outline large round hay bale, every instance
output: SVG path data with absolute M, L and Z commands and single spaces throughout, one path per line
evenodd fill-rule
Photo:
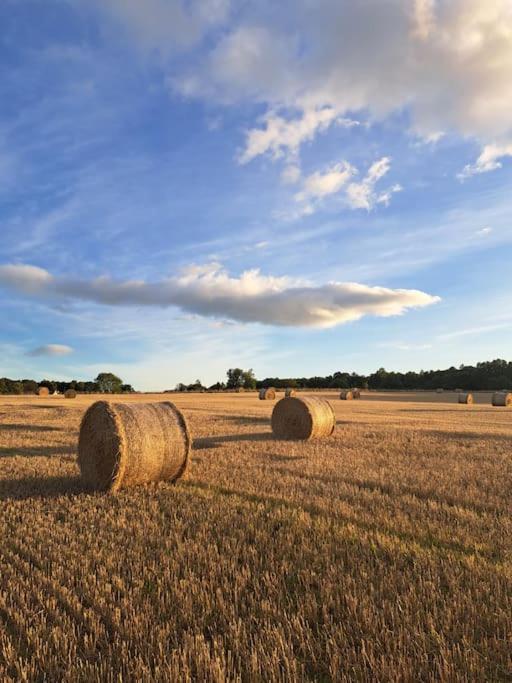
M 276 404 L 272 413 L 271 423 L 274 436 L 279 439 L 287 439 L 306 440 L 329 436 L 333 433 L 336 422 L 335 414 L 331 405 L 327 400 L 316 397 L 285 397 Z
M 353 400 L 354 397 L 353 392 L 352 390 L 342 390 L 340 394 L 340 399 L 343 400 Z
M 262 388 L 259 393 L 259 399 L 262 400 L 275 400 L 276 396 L 276 392 L 274 388 L 270 387 L 268 388 Z
M 89 485 L 97 489 L 113 491 L 130 486 L 154 481 L 167 480 L 174 481 L 184 474 L 188 462 L 191 440 L 187 424 L 181 412 L 170 402 L 150 403 L 113 403 L 106 401 L 96 401 L 85 413 L 80 428 L 78 451 L 78 461 L 83 479 Z
M 293 388 L 290 387 L 285 389 L 285 397 L 290 397 L 295 396 L 297 392 L 295 392 L 297 391 Z
M 474 400 L 472 394 L 468 392 L 460 392 L 458 396 L 458 403 L 461 404 L 473 404 Z
M 77 394 L 77 392 L 73 389 L 69 388 L 71 389 L 66 390 L 64 396 L 64 397 L 68 399 L 72 399 L 76 398 Z
M 356 388 L 355 387 L 352 391 L 354 401 L 361 398 L 361 393 L 360 389 Z
M 39 396 L 49 396 L 50 393 L 48 387 L 43 386 L 38 388 L 38 392 L 37 392 Z
M 500 406 L 507 407 L 512 405 L 512 393 L 502 392 L 494 392 L 492 399 L 492 406 Z

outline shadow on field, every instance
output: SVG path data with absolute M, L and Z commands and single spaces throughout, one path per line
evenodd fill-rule
M 459 415 L 467 411 L 471 411 L 472 406 L 455 403 L 459 408 L 447 408 L 442 407 L 447 404 L 438 404 L 440 409 L 438 412 L 443 414 L 457 414 Z M 497 413 L 497 407 L 489 407 L 489 404 L 475 402 L 473 405 L 479 407 L 478 413 L 479 415 L 483 413 Z M 410 408 L 398 409 L 397 412 L 404 413 L 420 413 L 425 414 L 427 409 Z M 488 407 L 484 408 L 487 404 Z
M 45 457 L 67 454 L 73 451 L 74 446 L 70 445 L 65 446 L 50 446 L 12 447 L 0 447 L 0 459 L 3 457 L 11 457 L 15 456 L 28 457 L 47 456 Z
M 202 490 L 218 495 L 234 498 L 245 501 L 250 504 L 262 505 L 271 510 L 286 509 L 294 512 L 305 511 L 314 518 L 329 518 L 330 523 L 336 522 L 343 525 L 350 525 L 355 527 L 365 534 L 372 534 L 385 535 L 398 541 L 420 546 L 424 549 L 429 551 L 433 550 L 456 553 L 468 557 L 474 557 L 475 549 L 460 542 L 442 539 L 429 534 L 422 535 L 419 531 L 415 534 L 399 530 L 390 525 L 369 521 L 359 518 L 357 514 L 348 514 L 337 510 L 333 512 L 305 499 L 301 501 L 288 499 L 270 494 L 257 494 L 238 489 L 233 489 L 197 481 L 182 481 L 179 486 L 192 490 Z M 480 548 L 478 553 L 494 562 L 501 560 L 494 549 L 488 549 Z
M 404 497 L 412 497 L 422 502 L 439 504 L 477 514 L 507 514 L 505 510 L 489 505 L 480 505 L 476 503 L 447 496 L 440 495 L 435 491 L 422 489 L 407 485 L 394 486 L 381 483 L 347 477 L 335 477 L 328 475 L 305 473 L 299 470 L 276 466 L 275 471 L 281 474 L 295 477 L 307 481 L 330 485 L 334 483 L 347 486 L 362 491 L 368 491 L 392 499 L 400 499 Z M 337 498 L 349 501 L 353 498 L 348 497 L 338 490 Z
M 217 447 L 223 444 L 228 443 L 246 441 L 267 441 L 273 439 L 272 434 L 259 432 L 260 433 L 244 433 L 228 435 L 217 436 L 197 438 L 193 440 L 193 449 L 198 450 Z
M 488 440 L 493 441 L 501 441 L 512 442 L 512 432 L 510 435 L 506 434 L 480 432 L 443 430 L 417 427 L 417 431 L 423 434 L 444 440 L 455 440 L 459 441 L 461 440 L 484 441 Z
M 78 495 L 84 493 L 90 493 L 90 489 L 86 487 L 79 476 L 57 476 L 53 477 L 32 477 L 20 479 L 0 481 L 0 501 L 13 500 L 24 500 L 34 498 L 54 498 L 67 495 Z
M 269 424 L 270 420 L 269 416 L 256 416 L 234 415 L 222 415 L 225 421 L 231 422 L 235 424 L 241 425 L 262 424 Z
M 21 431 L 44 432 L 59 431 L 63 431 L 62 428 L 45 425 L 36 425 L 17 423 L 4 423 L 0 425 L 0 431 Z

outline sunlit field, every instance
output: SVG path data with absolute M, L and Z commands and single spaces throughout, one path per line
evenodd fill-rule
M 110 495 L 83 491 L 76 462 L 78 427 L 85 408 L 99 397 L 5 397 L 0 398 L 0 681 L 496 681 L 512 680 L 512 409 L 491 407 L 489 394 L 476 394 L 476 406 L 457 405 L 457 394 L 364 394 L 361 401 L 339 401 L 337 393 L 321 392 L 335 407 L 337 425 L 333 437 L 307 443 L 275 441 L 268 424 L 274 401 L 258 401 L 256 394 L 143 395 L 122 400 L 172 400 L 184 411 L 195 441 L 187 477 L 176 484 L 153 484 Z

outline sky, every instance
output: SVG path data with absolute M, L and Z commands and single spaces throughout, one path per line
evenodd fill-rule
M 140 390 L 161 390 L 200 379 L 206 385 L 222 380 L 230 367 L 253 368 L 258 378 L 324 375 L 338 371 L 421 370 L 509 357 L 512 292 L 509 282 L 512 240 L 512 0 L 281 0 L 2 0 L 0 16 L 0 376 L 19 378 L 93 379 L 100 371 L 113 371 Z

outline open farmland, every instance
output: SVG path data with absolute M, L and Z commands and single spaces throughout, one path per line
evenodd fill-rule
M 98 397 L 1 397 L 0 402 L 0 675 L 1 681 L 414 681 L 491 681 L 512 680 L 512 410 L 490 407 L 490 395 L 476 395 L 477 406 L 456 405 L 456 394 L 366 394 L 361 401 L 339 401 L 336 393 L 323 392 L 335 408 L 338 423 L 332 438 L 306 443 L 274 441 L 268 424 L 274 401 L 258 401 L 256 394 L 135 396 L 124 400 L 173 400 L 187 417 L 195 441 L 187 477 L 175 485 L 160 483 L 107 495 L 83 491 L 76 463 L 77 428 L 85 408 Z

